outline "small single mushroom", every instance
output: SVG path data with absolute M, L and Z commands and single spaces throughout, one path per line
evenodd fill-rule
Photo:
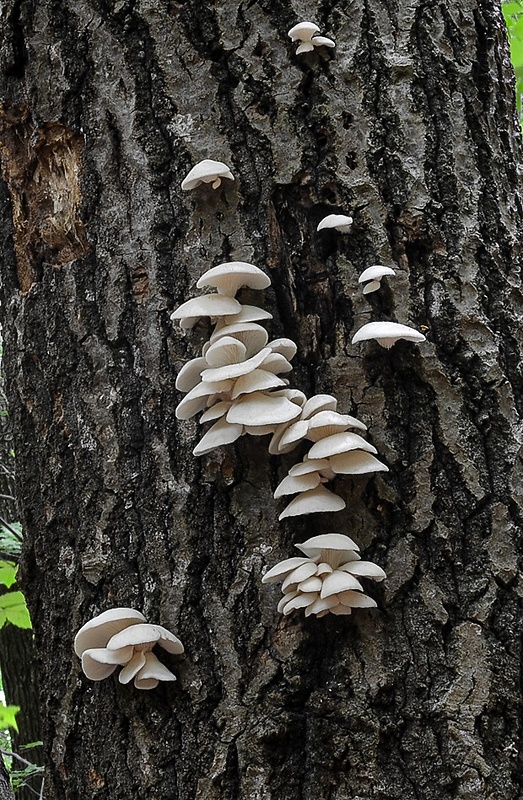
M 425 341 L 426 337 L 421 333 L 415 329 L 405 325 L 397 323 L 380 321 L 368 323 L 362 326 L 351 339 L 353 344 L 371 339 L 375 339 L 384 348 L 389 349 L 400 339 L 404 339 L 417 343 Z
M 319 36 L 320 28 L 313 23 L 305 21 L 297 24 L 289 30 L 288 35 L 293 42 L 300 42 L 300 43 L 295 53 L 299 54 L 312 51 L 316 47 L 324 46 L 331 47 L 335 47 L 335 42 L 331 39 L 323 36 Z
M 216 161 L 209 159 L 204 159 L 194 166 L 183 180 L 181 186 L 182 190 L 187 191 L 193 189 L 201 183 L 211 183 L 213 189 L 217 189 L 221 184 L 221 180 L 224 178 L 234 181 L 234 177 L 231 172 L 228 166 L 222 162 Z
M 342 233 L 346 233 L 350 232 L 351 227 L 353 220 L 351 216 L 336 214 L 330 214 L 321 220 L 317 227 L 317 231 L 328 229 L 335 229 Z
M 236 293 L 240 288 L 245 286 L 252 289 L 258 290 L 262 290 L 268 287 L 271 282 L 269 277 L 260 269 L 254 265 L 246 262 L 227 262 L 218 265 L 205 272 L 198 281 L 196 285 L 199 288 L 210 286 L 217 289 L 218 293 L 229 297 L 234 297 Z
M 366 284 L 363 289 L 363 294 L 368 294 L 378 290 L 381 284 L 381 279 L 386 276 L 395 276 L 395 272 L 392 268 L 380 265 L 373 265 L 363 271 L 359 277 L 358 283 L 362 284 Z

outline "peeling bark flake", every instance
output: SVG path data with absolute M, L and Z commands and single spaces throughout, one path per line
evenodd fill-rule
M 38 279 L 44 262 L 57 266 L 84 256 L 88 251 L 85 229 L 79 215 L 81 198 L 80 181 L 82 162 L 83 138 L 59 122 L 50 122 L 37 129 L 33 126 L 27 105 L 14 106 L 0 103 L 0 153 L 3 177 L 8 187 L 12 206 L 13 234 L 20 291 L 25 295 Z

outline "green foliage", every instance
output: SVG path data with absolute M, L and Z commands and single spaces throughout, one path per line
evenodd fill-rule
M 523 3 L 519 0 L 510 0 L 502 3 L 502 8 L 508 32 L 510 45 L 511 58 L 514 68 L 516 79 L 516 102 L 518 111 L 522 120 L 523 102 Z
M 30 616 L 22 592 L 18 591 L 10 591 L 0 597 L 0 628 L 9 622 L 19 628 L 30 629 L 32 626 Z
M 4 585 L 6 588 L 10 588 L 16 581 L 17 565 L 13 562 L 0 560 L 0 584 Z
M 0 730 L 5 730 L 10 727 L 17 731 L 18 731 L 16 720 L 16 715 L 20 710 L 20 706 L 12 705 L 7 706 L 0 702 Z
M 18 556 L 21 550 L 22 534 L 21 524 L 18 522 L 11 522 L 8 528 L 0 524 L 0 552 L 10 556 Z
M 11 769 L 10 775 L 12 787 L 16 795 L 16 790 L 24 786 L 30 785 L 28 782 L 30 778 L 34 777 L 36 775 L 43 775 L 44 771 L 44 767 L 30 763 L 21 770 L 15 770 Z

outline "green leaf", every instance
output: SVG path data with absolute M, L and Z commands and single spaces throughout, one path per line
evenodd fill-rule
M 15 730 L 18 731 L 17 723 L 15 718 L 17 713 L 20 711 L 20 707 L 15 705 L 6 706 L 0 703 L 0 729 L 6 729 L 7 727 L 11 727 Z
M 32 626 L 28 610 L 22 592 L 18 591 L 11 591 L 0 597 L 0 628 L 9 622 L 19 628 L 30 629 Z
M 0 584 L 3 584 L 6 588 L 10 588 L 16 581 L 17 566 L 14 562 L 4 561 L 0 560 Z

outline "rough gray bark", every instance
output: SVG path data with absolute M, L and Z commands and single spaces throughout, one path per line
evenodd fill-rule
M 403 800 L 515 800 L 522 795 L 520 753 L 521 586 L 517 564 L 522 517 L 521 462 L 521 201 L 518 168 L 521 157 L 505 33 L 498 4 L 490 0 L 444 2 L 357 0 L 352 5 L 204 2 L 196 10 L 181 2 L 11 2 L 4 6 L 2 149 L 5 228 L 2 313 L 6 339 L 8 390 L 15 422 L 19 493 L 28 538 L 24 578 L 40 650 L 50 798 L 168 799 Z M 213 264 L 238 258 L 266 267 L 274 281 L 263 302 L 274 314 L 273 335 L 290 335 L 300 345 L 292 383 L 308 393 L 332 391 L 343 410 L 359 415 L 390 471 L 386 477 L 337 482 L 349 508 L 331 517 L 278 522 L 272 491 L 294 458 L 268 459 L 265 440 L 247 438 L 197 461 L 190 453 L 199 436 L 198 424 L 176 422 L 175 372 L 204 342 L 207 331 L 184 337 L 169 324 L 169 312 L 191 294 L 196 277 Z M 263 567 L 293 554 L 292 545 L 321 530 L 345 531 L 390 574 L 385 589 L 375 591 L 381 610 L 344 619 L 277 618 L 278 588 L 261 588 Z M 74 632 L 92 615 L 114 605 L 132 606 L 178 633 L 187 647 L 177 683 L 141 694 L 110 679 L 96 685 L 84 679 L 70 648 Z M 361 323 L 382 316 L 427 329 L 427 344 L 354 347 L 349 338 Z M 228 162 L 237 178 L 233 188 L 182 195 L 179 184 L 191 165 L 205 156 Z M 302 17 L 314 18 L 337 43 L 336 51 L 297 58 L 285 32 Z M 375 262 L 397 264 L 397 279 L 368 301 L 357 290 L 357 274 Z M 350 211 L 356 220 L 348 237 L 315 234 L 322 215 Z
M 0 754 L 0 800 L 14 800 L 14 796 L 9 780 L 9 776 L 5 765 L 2 757 Z

